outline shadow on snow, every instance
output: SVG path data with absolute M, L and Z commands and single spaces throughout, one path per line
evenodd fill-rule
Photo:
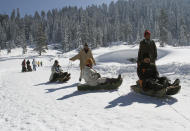
M 133 104 L 134 103 L 152 104 L 153 104 L 157 105 L 154 107 L 159 107 L 165 105 L 171 105 L 177 102 L 177 99 L 172 97 L 168 97 L 170 96 L 163 98 L 159 98 L 147 96 L 139 94 L 132 92 L 128 93 L 127 95 L 121 96 L 118 98 L 108 103 L 110 104 L 104 108 L 106 109 L 108 108 L 112 108 L 118 106 L 128 106 Z
M 118 90 L 110 90 L 112 91 L 108 90 L 100 90 L 98 91 L 76 91 L 70 94 L 69 94 L 57 99 L 58 100 L 62 100 L 70 98 L 76 96 L 78 96 L 91 93 L 101 93 L 110 92 L 110 93 Z
M 65 89 L 73 87 L 75 87 L 79 84 L 78 83 L 74 83 L 74 84 L 67 86 L 56 88 L 46 89 L 44 89 L 48 91 L 45 93 L 49 93 L 54 92 L 58 90 Z

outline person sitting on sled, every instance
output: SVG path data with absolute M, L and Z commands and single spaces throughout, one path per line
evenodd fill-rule
M 87 85 L 92 86 L 96 86 L 100 84 L 103 84 L 110 83 L 110 84 L 118 82 L 120 79 L 121 81 L 121 75 L 118 76 L 118 78 L 110 78 L 100 77 L 102 76 L 98 73 L 92 68 L 93 64 L 93 61 L 90 57 L 88 60 L 87 58 L 86 65 L 83 69 L 82 72 L 82 77 L 85 81 Z
M 52 71 L 49 81 L 51 82 L 55 82 L 60 78 L 62 78 L 67 81 L 68 80 L 70 79 L 70 74 L 67 72 L 63 72 L 63 71 L 60 65 L 59 64 L 58 60 L 55 60 L 55 61 L 51 69 L 51 73 Z
M 28 59 L 26 63 L 27 65 L 27 71 L 32 71 L 31 64 L 30 66 L 30 61 Z
M 169 79 L 166 77 L 159 77 L 159 73 L 158 73 L 156 65 L 152 63 L 150 63 L 150 57 L 148 53 L 144 53 L 146 54 L 143 54 L 143 62 L 138 66 L 137 71 L 138 76 L 140 80 L 138 82 L 141 88 L 143 88 L 144 91 L 153 90 L 157 91 L 164 88 L 168 88 L 168 90 L 170 90 L 169 87 L 172 88 L 172 89 L 174 92 L 176 87 L 176 91 L 179 86 L 180 80 L 178 79 L 175 80 L 173 84 L 171 84 Z

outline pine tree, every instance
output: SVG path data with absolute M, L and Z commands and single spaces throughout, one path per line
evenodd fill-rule
M 18 47 L 18 45 L 23 48 L 23 53 L 24 55 L 27 51 L 27 44 L 26 39 L 24 26 L 22 27 L 21 27 L 17 34 L 15 42 Z
M 168 43 L 168 15 L 166 14 L 166 10 L 162 9 L 160 12 L 160 22 L 159 26 L 160 30 L 160 36 L 161 46 L 164 46 L 164 43 Z
M 86 21 L 86 19 L 84 15 L 82 15 L 82 16 L 81 20 L 82 18 L 81 24 L 80 28 L 81 27 L 80 29 L 82 42 L 84 45 L 84 43 L 88 43 L 89 42 L 88 31 L 87 27 L 88 28 Z
M 62 42 L 62 48 L 63 52 L 68 52 L 70 50 L 69 47 L 69 33 L 67 28 L 65 28 L 64 32 L 64 36 Z
M 12 40 L 7 42 L 6 41 L 7 53 L 7 54 L 11 53 L 12 47 L 13 49 L 15 45 L 14 40 Z
M 180 32 L 179 39 L 179 44 L 182 45 L 186 45 L 184 46 L 188 45 L 187 42 L 188 44 L 187 34 L 186 29 L 187 31 L 187 28 L 185 24 L 184 20 L 182 17 L 180 24 L 181 22 L 180 26 L 180 30 L 179 34 Z
M 108 5 L 104 4 L 99 6 L 93 5 L 86 8 L 69 7 L 65 7 L 60 10 L 56 9 L 50 10 L 47 13 L 42 10 L 40 15 L 36 10 L 35 15 L 25 15 L 24 17 L 20 16 L 19 9 L 13 10 L 10 16 L 5 14 L 0 14 L 0 43 L 2 48 L 6 48 L 6 42 L 10 41 L 14 41 L 14 43 L 17 47 L 21 46 L 17 41 L 20 30 L 22 25 L 25 25 L 25 31 L 26 41 L 32 45 L 36 44 L 36 42 L 31 42 L 30 39 L 38 40 L 38 25 L 42 23 L 42 31 L 44 32 L 47 39 L 46 43 L 59 43 L 62 47 L 64 39 L 65 28 L 67 28 L 68 42 L 68 50 L 75 49 L 80 45 L 86 42 L 95 49 L 98 46 L 109 46 L 110 43 L 114 41 L 129 41 L 127 42 L 132 43 L 136 40 L 142 39 L 145 29 L 151 30 L 152 38 L 160 39 L 162 43 L 166 43 L 171 44 L 178 43 L 178 45 L 187 45 L 190 40 L 189 36 L 190 28 L 190 16 L 190 2 L 187 0 L 159 0 L 159 6 L 157 1 L 145 0 L 130 0 L 126 1 L 120 0 L 116 2 L 112 2 Z M 183 19 L 183 22 L 180 20 Z
M 4 43 L 5 45 L 6 37 L 6 33 L 0 23 L 0 47 L 2 50 Z
M 29 45 L 32 45 L 34 43 L 34 39 L 31 33 L 29 35 Z
M 77 40 L 76 48 L 80 48 L 78 47 L 82 46 L 82 42 L 80 29 L 80 25 L 78 25 L 77 30 L 77 35 L 76 42 Z
M 47 41 L 46 36 L 43 30 L 42 25 L 41 23 L 38 28 L 37 40 L 36 41 L 36 46 L 35 50 L 37 51 L 40 56 L 41 56 L 42 53 L 47 51 L 45 51 L 47 48 Z

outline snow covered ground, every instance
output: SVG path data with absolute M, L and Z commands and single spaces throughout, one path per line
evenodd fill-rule
M 130 85 L 134 85 L 137 79 L 136 70 L 136 64 L 128 61 L 128 59 L 137 57 L 138 46 L 120 45 L 106 48 L 101 48 L 93 50 L 93 53 L 98 64 L 95 67 L 100 74 L 107 77 L 117 77 L 117 75 L 121 73 L 124 80 L 118 91 L 93 91 L 81 92 L 77 91 L 77 87 L 79 75 L 79 61 L 69 63 L 69 58 L 75 55 L 78 51 L 72 51 L 63 55 L 54 50 L 48 50 L 47 53 L 40 57 L 31 50 L 30 49 L 28 55 L 22 56 L 20 49 L 13 50 L 11 54 L 6 55 L 5 51 L 1 51 L 0 62 L 0 131 L 78 131 L 135 131 L 165 131 L 169 130 L 178 131 L 190 131 L 190 71 L 190 47 L 172 47 L 168 46 L 163 48 L 158 48 L 158 52 L 159 58 L 156 62 L 161 76 L 168 76 L 172 81 L 179 77 L 181 81 L 182 89 L 180 93 L 174 96 L 164 99 L 159 99 L 134 93 L 130 91 Z M 70 81 L 64 84 L 47 84 L 50 74 L 50 69 L 55 59 L 58 59 L 64 70 L 70 72 L 72 77 Z M 24 58 L 29 59 L 36 58 L 36 60 L 43 61 L 44 66 L 37 68 L 36 72 L 21 73 L 21 63 Z

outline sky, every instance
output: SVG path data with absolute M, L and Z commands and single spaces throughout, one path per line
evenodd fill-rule
M 36 10 L 39 11 L 44 10 L 46 11 L 50 9 L 57 8 L 61 8 L 65 6 L 71 6 L 86 7 L 87 5 L 96 4 L 100 4 L 105 3 L 109 4 L 112 1 L 118 1 L 116 0 L 0 0 L 0 13 L 3 14 L 9 14 L 11 13 L 13 9 L 19 8 L 22 16 L 25 14 L 31 14 L 33 15 Z

